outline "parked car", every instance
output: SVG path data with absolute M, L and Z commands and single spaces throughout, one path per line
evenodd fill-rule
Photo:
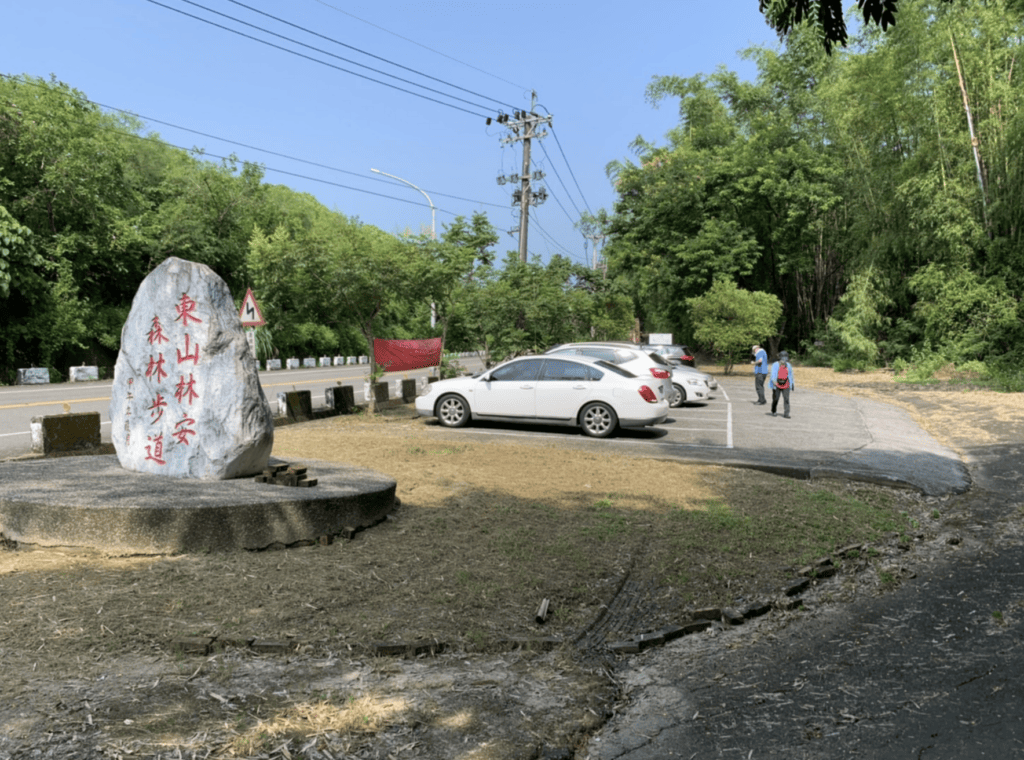
M 688 401 L 697 401 L 706 400 L 710 393 L 710 387 L 706 380 L 709 376 L 689 367 L 673 366 L 665 359 L 658 354 L 644 351 L 641 345 L 622 342 L 580 342 L 557 346 L 548 350 L 548 354 L 574 354 L 585 355 L 606 360 L 628 369 L 635 374 L 642 375 L 649 372 L 655 377 L 668 379 L 663 388 L 671 408 L 677 408 Z
M 668 417 L 668 404 L 657 382 L 638 377 L 628 370 L 609 362 L 584 356 L 543 356 L 518 357 L 474 376 L 443 380 L 430 384 L 416 400 L 416 408 L 419 415 L 436 417 L 440 425 L 453 428 L 464 426 L 471 420 L 509 421 L 571 426 L 578 426 L 589 437 L 607 437 L 618 428 L 636 428 L 658 424 Z
M 703 372 L 695 368 L 683 365 L 676 365 L 672 367 L 674 376 L 677 372 L 686 373 L 697 376 L 706 383 L 709 390 L 714 391 L 718 389 L 719 385 L 717 379 L 712 375 Z
M 653 357 L 639 350 L 639 345 L 620 342 L 575 342 L 556 346 L 548 350 L 545 354 L 574 355 L 587 356 L 603 360 L 624 368 L 640 377 L 653 377 L 660 383 L 664 397 L 670 400 L 673 392 L 671 374 L 671 366 L 659 357 Z
M 647 351 L 657 353 L 670 362 L 674 364 L 679 364 L 691 367 L 695 367 L 695 358 L 692 352 L 688 346 L 676 344 L 667 345 L 663 344 L 645 344 L 641 347 Z

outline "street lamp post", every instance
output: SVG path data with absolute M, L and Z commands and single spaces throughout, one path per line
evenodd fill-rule
M 379 170 L 371 167 L 371 171 L 396 180 L 406 184 L 418 191 L 425 197 L 431 209 L 432 215 L 432 223 L 431 227 L 432 235 L 432 239 L 436 239 L 436 209 L 428 194 L 416 185 L 409 181 L 388 173 Z
M 431 208 L 432 218 L 431 229 L 432 239 L 436 241 L 436 209 L 429 196 L 426 192 L 411 182 L 402 178 L 396 176 L 371 167 L 371 171 L 404 183 L 421 193 L 426 199 Z M 437 316 L 436 311 L 436 305 L 432 301 L 431 306 L 431 317 L 430 324 L 433 329 L 436 325 Z

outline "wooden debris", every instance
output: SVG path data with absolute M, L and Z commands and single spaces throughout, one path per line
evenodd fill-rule
M 307 478 L 308 467 L 304 466 L 284 464 L 286 465 L 269 465 L 264 468 L 263 472 L 254 478 L 254 482 L 295 487 L 312 487 L 317 485 L 318 480 Z

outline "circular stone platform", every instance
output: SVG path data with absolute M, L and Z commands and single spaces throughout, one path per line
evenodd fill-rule
M 337 535 L 347 528 L 364 528 L 381 521 L 395 506 L 395 480 L 370 470 L 316 461 L 297 462 L 309 468 L 308 477 L 319 481 L 315 487 L 294 487 L 257 483 L 251 478 L 209 481 L 163 477 L 124 470 L 112 454 L 0 463 L 0 534 L 16 542 L 40 546 L 88 547 L 119 554 L 188 553 L 237 549 L 258 550 L 277 544 L 287 545 Z M 285 462 L 272 458 L 271 464 Z

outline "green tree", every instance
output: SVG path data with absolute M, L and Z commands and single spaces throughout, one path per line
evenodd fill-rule
M 271 310 L 268 321 L 275 317 L 282 323 L 283 338 L 302 341 L 315 348 L 320 340 L 315 325 L 355 325 L 365 339 L 372 375 L 376 373 L 373 344 L 386 310 L 401 300 L 421 300 L 425 292 L 418 276 L 424 270 L 416 260 L 416 248 L 376 228 L 327 210 L 308 196 L 298 204 L 301 214 L 293 214 L 269 236 L 255 229 L 250 245 L 250 264 L 257 287 Z
M 456 307 L 457 293 L 469 286 L 478 268 L 490 266 L 494 260 L 494 255 L 490 249 L 498 242 L 498 235 L 484 213 L 476 212 L 470 221 L 458 215 L 451 224 L 445 225 L 440 240 L 425 236 L 418 237 L 414 243 L 418 250 L 414 265 L 422 270 L 416 277 L 421 282 L 424 291 L 430 302 L 442 340 L 442 345 L 446 345 L 449 325 Z
M 762 292 L 750 292 L 737 288 L 734 282 L 718 279 L 704 295 L 688 299 L 688 305 L 693 315 L 695 337 L 716 355 L 725 359 L 725 373 L 730 372 L 736 354 L 768 336 L 774 336 L 782 311 L 782 304 L 773 294 Z

